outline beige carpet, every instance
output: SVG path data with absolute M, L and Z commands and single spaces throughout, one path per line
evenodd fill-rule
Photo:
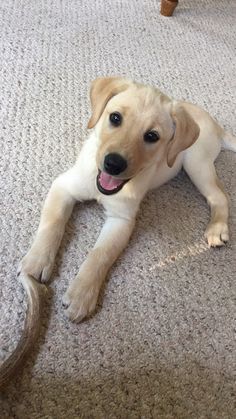
M 184 173 L 158 191 L 150 193 L 143 203 L 137 221 L 137 227 L 128 248 L 111 271 L 102 295 L 96 316 L 80 325 L 71 324 L 63 314 L 61 298 L 69 282 L 75 275 L 88 250 L 94 243 L 104 220 L 103 210 L 95 202 L 77 207 L 68 226 L 50 286 L 51 291 L 43 315 L 40 341 L 19 378 L 10 384 L 0 400 L 0 417 L 21 419 L 48 418 L 58 419 L 85 418 L 105 419 L 110 418 L 182 418 L 232 419 L 236 417 L 235 358 L 236 197 L 236 154 L 223 151 L 217 162 L 217 169 L 231 200 L 231 243 L 222 249 L 208 249 L 202 237 L 209 215 L 206 203 Z M 25 300 L 22 288 L 16 278 L 17 265 L 29 246 L 39 220 L 40 208 L 53 179 L 72 164 L 85 137 L 89 111 L 88 93 L 90 81 L 98 75 L 120 74 L 157 85 L 169 94 L 201 104 L 226 128 L 236 133 L 235 109 L 236 75 L 235 45 L 236 0 L 181 0 L 173 18 L 165 18 L 159 15 L 159 1 L 153 0 L 1 0 L 0 7 L 0 158 L 1 218 L 0 321 L 1 360 L 5 358 L 17 343 L 24 320 Z

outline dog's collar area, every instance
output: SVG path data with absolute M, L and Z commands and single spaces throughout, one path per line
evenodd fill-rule
M 124 185 L 128 182 L 129 179 L 125 180 L 122 180 L 114 177 L 103 171 L 99 170 L 98 173 L 96 180 L 97 187 L 100 192 L 106 195 L 111 195 L 116 193 L 120 191 Z

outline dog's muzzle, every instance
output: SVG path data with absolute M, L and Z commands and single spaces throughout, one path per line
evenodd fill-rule
M 127 168 L 127 162 L 124 157 L 117 153 L 110 153 L 105 156 L 103 164 L 103 170 L 99 170 L 97 177 L 97 187 L 100 192 L 104 194 L 109 195 L 114 194 L 121 190 L 122 188 L 129 179 L 125 180 L 115 177 L 124 172 Z

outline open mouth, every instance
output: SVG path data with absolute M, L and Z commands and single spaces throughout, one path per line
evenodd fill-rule
M 116 193 L 121 190 L 123 186 L 127 183 L 129 179 L 126 180 L 118 179 L 107 173 L 103 171 L 99 170 L 98 173 L 96 181 L 98 190 L 102 193 L 106 195 L 111 195 Z

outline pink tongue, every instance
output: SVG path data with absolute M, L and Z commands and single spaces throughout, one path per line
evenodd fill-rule
M 120 186 L 123 182 L 123 180 L 120 180 L 115 178 L 108 174 L 104 172 L 101 172 L 99 178 L 100 185 L 106 190 L 111 190 L 115 189 Z

